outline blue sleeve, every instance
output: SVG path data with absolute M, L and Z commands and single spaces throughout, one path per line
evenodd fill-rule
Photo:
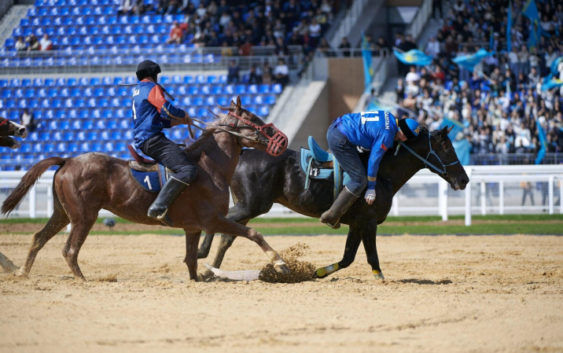
M 384 135 L 376 139 L 372 147 L 368 163 L 368 168 L 367 172 L 368 180 L 368 189 L 374 189 L 376 185 L 376 179 L 380 163 L 382 158 L 386 152 L 388 148 L 392 147 L 392 139 L 390 140 L 388 135 Z

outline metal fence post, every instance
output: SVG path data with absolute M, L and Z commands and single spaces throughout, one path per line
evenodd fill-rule
M 438 194 L 439 202 L 439 207 L 440 213 L 442 217 L 442 221 L 447 221 L 448 219 L 447 207 L 448 201 L 448 185 L 446 181 L 442 179 L 439 179 L 438 186 L 439 190 Z
M 471 223 L 471 207 L 472 207 L 471 203 L 471 199 L 472 195 L 471 196 L 472 183 L 471 178 L 472 174 L 472 170 L 470 167 L 467 171 L 468 176 L 470 181 L 469 182 L 466 187 L 465 192 L 465 225 L 470 227 Z
M 29 196 L 30 197 L 29 202 L 29 217 L 32 218 L 36 218 L 36 189 L 38 188 L 34 184 L 30 191 Z
M 503 215 L 504 213 L 504 181 L 500 180 L 502 181 L 499 181 L 499 214 Z
M 554 202 L 553 198 L 554 194 L 554 176 L 552 175 L 549 176 L 548 193 L 548 200 L 549 210 L 549 214 L 553 214 L 554 212 Z

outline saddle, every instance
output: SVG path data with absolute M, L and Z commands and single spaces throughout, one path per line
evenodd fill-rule
M 134 179 L 146 190 L 150 192 L 158 193 L 169 178 L 170 171 L 162 165 L 153 160 L 146 158 L 138 153 L 132 145 L 127 145 L 130 153 L 134 159 L 129 161 L 129 168 Z
M 335 199 L 345 183 L 349 181 L 350 178 L 348 173 L 342 171 L 340 165 L 334 156 L 321 148 L 311 135 L 308 138 L 308 149 L 302 147 L 300 151 L 300 165 L 306 176 L 304 187 L 306 191 L 309 187 L 311 180 L 333 180 L 333 195 Z

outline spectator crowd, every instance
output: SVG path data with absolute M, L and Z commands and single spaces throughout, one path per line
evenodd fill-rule
M 535 43 L 531 41 L 530 20 L 522 14 L 526 0 L 512 0 L 511 50 L 507 51 L 508 0 L 480 1 L 461 1 L 452 2 L 443 20 L 443 24 L 437 35 L 428 42 L 423 51 L 435 59 L 430 66 L 405 66 L 396 88 L 398 104 L 414 113 L 432 129 L 440 128 L 444 118 L 458 122 L 463 126 L 463 135 L 458 133 L 458 138 L 468 138 L 473 154 L 500 153 L 537 153 L 541 147 L 540 130 L 545 134 L 546 152 L 563 152 L 563 130 L 562 87 L 545 89 L 546 78 L 551 72 L 556 79 L 563 79 L 563 44 L 560 31 L 563 25 L 563 3 L 554 0 L 536 1 L 540 19 L 540 36 Z M 457 56 L 474 54 L 481 47 L 493 54 L 485 58 L 471 71 L 460 67 L 451 60 Z M 398 36 L 394 45 L 404 50 L 412 49 L 413 39 Z

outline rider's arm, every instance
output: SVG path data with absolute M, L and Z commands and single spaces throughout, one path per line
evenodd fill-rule
M 161 117 L 165 127 L 169 127 L 180 124 L 185 123 L 185 119 L 188 115 L 184 110 L 177 108 L 165 99 L 162 88 L 156 84 L 149 93 L 148 99 L 149 103 L 155 106 Z
M 368 177 L 368 189 L 375 189 L 376 184 L 376 180 L 380 162 L 383 156 L 388 148 L 392 147 L 392 138 L 390 142 L 386 135 L 384 135 L 376 139 L 371 149 L 368 165 L 367 175 Z

